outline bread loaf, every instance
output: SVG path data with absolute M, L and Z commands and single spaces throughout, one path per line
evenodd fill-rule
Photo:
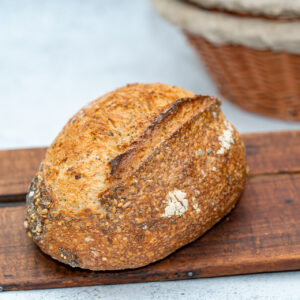
M 164 258 L 179 248 L 197 239 L 230 211 L 235 205 L 244 187 L 246 168 L 244 146 L 237 131 L 220 110 L 220 101 L 215 97 L 196 95 L 182 88 L 159 84 L 131 84 L 111 92 L 87 105 L 71 118 L 49 148 L 27 194 L 27 213 L 24 225 L 33 241 L 46 253 L 55 259 L 72 266 L 96 270 L 113 270 L 140 267 Z

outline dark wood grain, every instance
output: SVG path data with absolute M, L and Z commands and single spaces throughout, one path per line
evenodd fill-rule
M 251 170 L 251 174 L 239 203 L 234 211 L 206 234 L 192 244 L 188 245 L 161 261 L 139 269 L 109 272 L 95 272 L 71 268 L 55 261 L 40 251 L 26 235 L 23 226 L 25 207 L 22 201 L 19 206 L 0 208 L 0 285 L 6 290 L 33 289 L 136 282 L 185 279 L 262 272 L 293 270 L 300 270 L 300 191 L 299 132 L 286 132 L 269 134 L 247 135 L 243 137 L 247 146 L 248 160 Z M 36 158 L 36 165 L 25 162 L 28 177 L 30 173 L 28 166 L 32 164 L 33 174 L 40 161 Z M 16 176 L 20 175 L 21 170 L 22 158 L 18 159 Z M 38 154 L 40 159 L 43 150 L 35 150 Z M 12 183 L 14 176 L 10 174 L 9 178 Z M 8 169 L 9 161 L 5 163 Z M 0 179 L 5 182 L 3 175 Z M 271 143 L 275 143 L 272 150 Z M 17 191 L 20 192 L 20 183 Z M 31 157 L 27 153 L 26 158 Z
M 46 148 L 33 148 L 29 149 L 11 150 L 0 151 L 0 201 L 13 201 L 20 200 L 20 197 L 23 197 L 27 190 L 30 182 L 38 168 L 39 165 L 45 153 Z
M 246 145 L 247 163 L 250 169 L 250 175 L 255 175 L 281 173 L 300 172 L 300 131 L 286 131 L 284 132 L 261 133 L 253 134 L 244 134 L 243 139 Z

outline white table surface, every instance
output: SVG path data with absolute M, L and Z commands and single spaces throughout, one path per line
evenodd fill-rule
M 129 1 L 115 0 L 91 0 L 87 1 L 73 0 L 58 1 L 18 0 L 12 1 L 0 1 L 0 149 L 42 146 L 49 145 L 67 120 L 78 110 L 89 101 L 117 87 L 134 82 L 162 82 L 177 85 L 198 93 L 218 95 L 216 90 L 196 56 L 179 31 L 160 18 L 152 9 L 149 0 L 133 0 Z M 0 299 L 138 299 L 300 299 L 300 272 L 280 272 L 282 273 L 247 275 L 182 281 L 116 285 L 0 293 Z M 291 123 L 267 118 L 248 113 L 223 100 L 223 110 L 240 132 L 252 132 L 300 129 L 300 123 Z

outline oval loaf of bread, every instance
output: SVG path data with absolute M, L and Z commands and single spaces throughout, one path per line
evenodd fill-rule
M 182 88 L 159 84 L 131 84 L 111 92 L 87 105 L 71 118 L 49 148 L 37 174 L 33 180 L 27 195 L 27 213 L 24 225 L 29 235 L 42 250 L 55 259 L 72 266 L 96 270 L 113 270 L 140 267 L 161 259 L 183 246 L 195 240 L 214 225 L 234 207 L 244 187 L 246 167 L 244 146 L 239 134 L 220 110 L 220 102 L 215 97 L 196 95 Z

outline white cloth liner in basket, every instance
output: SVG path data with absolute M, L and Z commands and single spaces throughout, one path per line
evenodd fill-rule
M 228 44 L 234 44 L 241 45 L 255 49 L 261 50 L 266 49 L 271 49 L 274 51 L 283 51 L 295 54 L 300 54 L 300 21 L 292 20 L 274 20 L 258 18 L 245 17 L 241 17 L 230 14 L 205 10 L 179 0 L 153 0 L 153 5 L 156 10 L 168 20 L 182 29 L 194 34 L 198 34 L 215 44 L 219 45 Z

